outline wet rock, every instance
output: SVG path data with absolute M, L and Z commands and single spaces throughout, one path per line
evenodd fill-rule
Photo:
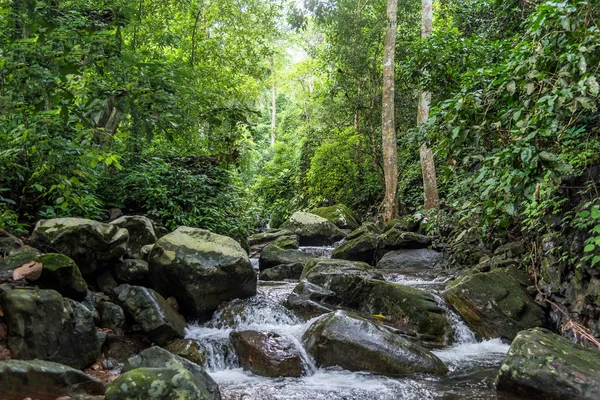
M 121 375 L 107 387 L 106 392 L 105 400 L 145 400 L 149 398 L 159 400 L 186 399 L 184 400 L 199 400 L 216 399 L 217 397 L 212 396 L 201 380 L 185 369 L 161 368 L 138 368 Z
M 114 268 L 114 277 L 120 282 L 134 284 L 144 284 L 149 282 L 149 266 L 147 262 L 140 259 L 126 259 L 121 262 L 116 264 Z
M 230 334 L 230 339 L 235 349 L 243 369 L 248 370 L 257 375 L 272 377 L 298 377 L 304 374 L 305 370 L 300 351 L 294 342 L 274 332 L 263 332 L 248 330 L 244 331 L 235 331 Z
M 435 238 L 431 236 L 427 236 L 412 232 L 401 230 L 397 225 L 395 227 L 389 230 L 379 237 L 378 242 L 378 256 L 380 260 L 386 253 L 394 250 L 411 249 L 420 249 L 429 247 Z
M 406 250 L 399 250 L 386 253 L 381 260 L 377 263 L 376 268 L 379 269 L 405 271 L 412 271 L 420 269 L 436 269 L 445 268 L 448 264 L 446 257 L 442 252 L 426 249 L 410 249 Z
M 74 397 L 80 395 L 91 396 L 104 394 L 104 387 L 102 383 L 78 370 L 58 363 L 38 360 L 30 361 L 16 360 L 0 361 L 0 397 L 4 400 L 21 400 L 27 398 L 32 398 L 42 400 L 52 400 L 66 396 Z
M 365 233 L 364 235 L 345 242 L 336 247 L 332 254 L 332 258 L 363 262 L 374 265 L 377 246 L 377 234 L 371 233 Z
M 252 247 L 263 245 L 267 244 L 281 237 L 286 236 L 290 236 L 294 235 L 292 231 L 283 229 L 269 229 L 269 230 L 252 235 L 248 239 L 248 244 Z
M 215 234 L 203 229 L 180 227 L 176 231 L 161 238 L 155 245 L 149 258 L 150 278 L 155 289 L 165 296 L 175 296 L 184 314 L 193 319 L 208 319 L 221 302 L 235 298 L 246 298 L 256 294 L 257 280 L 256 272 L 252 266 L 246 253 L 236 241 L 228 237 Z
M 43 251 L 50 251 L 65 254 L 74 260 L 80 269 L 81 273 L 85 276 L 105 267 L 111 265 L 125 254 L 129 236 L 128 231 L 117 226 L 79 218 L 56 218 L 58 219 L 39 220 L 31 237 L 31 244 Z
M 363 235 L 368 233 L 372 233 L 377 235 L 381 234 L 381 230 L 373 223 L 366 223 L 351 232 L 346 238 L 349 241 L 357 238 Z
M 207 391 L 209 395 L 206 400 L 218 400 L 220 397 L 218 386 L 212 378 L 205 372 L 201 366 L 184 358 L 171 353 L 168 351 L 159 347 L 153 346 L 143 351 L 139 354 L 128 359 L 125 363 L 122 370 L 123 372 L 134 371 L 140 368 L 172 368 L 186 371 L 192 374 L 198 381 L 202 383 L 202 387 Z
M 383 228 L 383 232 L 386 232 L 394 228 L 403 231 L 413 232 L 417 232 L 423 219 L 421 215 L 406 215 L 389 221 L 384 224 Z
M 520 330 L 527 329 L 544 325 L 545 319 L 544 311 L 526 294 L 525 289 L 528 285 L 526 276 L 522 276 L 522 272 L 510 269 L 500 269 L 485 273 L 467 273 L 452 283 L 444 293 L 444 297 L 458 312 L 465 320 L 469 326 L 479 337 L 487 339 L 497 337 L 512 340 Z
M 334 306 L 330 306 L 330 304 L 336 302 L 336 297 L 334 292 L 330 290 L 306 281 L 301 281 L 294 289 L 292 293 L 288 297 L 285 305 L 307 319 L 309 319 L 319 315 L 333 311 Z
M 139 286 L 132 286 L 125 284 L 119 286 L 115 289 L 119 302 L 125 311 L 147 336 L 159 345 L 165 345 L 171 340 L 176 338 L 183 337 L 186 324 L 185 319 L 159 294 L 151 289 Z
M 108 301 L 101 301 L 97 306 L 99 317 L 99 327 L 108 329 L 112 330 L 115 334 L 120 335 L 124 335 L 126 327 L 126 323 L 125 314 L 122 308 L 118 305 Z
M 164 348 L 168 351 L 176 355 L 186 359 L 201 366 L 205 365 L 207 359 L 207 355 L 206 350 L 195 341 L 190 339 L 177 339 L 171 342 Z
M 46 254 L 37 258 L 37 262 L 42 263 L 43 267 L 41 277 L 35 282 L 39 287 L 49 289 L 54 289 L 64 296 L 80 301 L 86 297 L 87 291 L 87 284 L 83 278 L 79 269 L 75 262 L 67 256 L 60 254 Z
M 151 345 L 147 337 L 143 335 L 129 335 L 123 336 L 108 333 L 102 349 L 105 359 L 114 359 L 122 363 L 123 363 L 128 359 L 138 354 Z
M 338 366 L 351 371 L 366 371 L 378 374 L 393 376 L 420 373 L 430 373 L 442 375 L 447 373 L 447 368 L 436 356 L 423 348 L 376 324 L 352 314 L 341 311 L 331 313 L 312 324 L 303 336 L 303 341 L 307 350 L 315 359 L 318 365 L 322 367 Z
M 279 281 L 287 279 L 295 280 L 299 279 L 301 274 L 304 267 L 304 263 L 293 263 L 291 264 L 285 264 L 262 270 L 260 273 L 260 280 L 267 281 Z
M 146 245 L 154 244 L 158 239 L 155 232 L 152 222 L 149 218 L 142 216 L 123 216 L 109 223 L 112 225 L 126 229 L 129 233 L 129 241 L 127 245 L 127 254 L 132 258 L 140 257 L 141 248 Z
M 14 358 L 27 360 L 36 358 L 42 360 L 57 362 L 76 368 L 82 368 L 94 362 L 98 356 L 100 351 L 92 313 L 85 306 L 70 299 L 65 299 L 57 292 L 53 290 L 43 290 L 15 289 L 1 294 L 0 299 L 8 329 L 8 346 Z
M 311 213 L 324 218 L 331 222 L 340 229 L 346 229 L 353 230 L 357 229 L 360 225 L 359 219 L 355 212 L 348 207 L 342 204 L 337 204 L 332 206 L 316 208 L 311 210 Z
M 497 380 L 497 386 L 498 390 L 516 393 L 526 398 L 545 399 L 570 399 L 593 400 L 600 398 L 600 350 L 585 348 L 547 330 L 542 328 L 536 328 L 519 332 L 512 344 L 509 351 L 500 368 Z
M 281 225 L 281 228 L 293 231 L 299 238 L 300 245 L 307 246 L 318 246 L 332 244 L 340 240 L 345 237 L 344 233 L 332 223 L 326 219 L 313 214 L 302 212 L 295 212 L 289 219 Z
M 259 268 L 261 271 L 285 264 L 303 264 L 313 256 L 299 250 L 298 240 L 296 236 L 285 236 L 279 238 L 275 241 L 264 248 L 260 254 L 259 263 Z

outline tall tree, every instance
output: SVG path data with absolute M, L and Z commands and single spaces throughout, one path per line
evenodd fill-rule
M 274 147 L 276 138 L 276 122 L 277 114 L 276 107 L 277 103 L 276 98 L 275 73 L 275 69 L 274 56 L 271 56 L 270 60 L 271 74 L 271 100 L 272 104 L 271 111 L 271 146 Z
M 420 148 L 420 155 L 424 189 L 424 207 L 425 211 L 433 209 L 439 209 L 439 198 L 437 185 L 434 158 L 432 151 L 425 141 Z M 422 0 L 422 16 L 421 35 L 423 39 L 427 38 L 431 35 L 433 15 L 432 6 L 433 0 Z M 429 110 L 431 98 L 431 93 L 421 89 L 417 115 L 417 125 L 425 124 L 429 116 Z
M 383 68 L 382 118 L 382 139 L 383 161 L 385 191 L 383 205 L 383 215 L 384 221 L 388 221 L 392 219 L 396 216 L 398 207 L 397 202 L 398 170 L 397 161 L 397 143 L 395 130 L 394 103 L 395 86 L 394 77 L 395 48 L 396 42 L 397 20 L 397 0 L 387 0 L 387 24 L 384 45 Z

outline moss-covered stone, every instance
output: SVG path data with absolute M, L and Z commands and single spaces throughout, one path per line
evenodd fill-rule
M 319 366 L 325 367 L 338 366 L 351 371 L 367 371 L 378 374 L 393 376 L 420 373 L 431 373 L 441 375 L 447 374 L 447 368 L 437 357 L 420 346 L 405 339 L 370 321 L 342 311 L 331 313 L 312 324 L 303 336 L 303 342 L 308 352 L 312 355 Z
M 118 305 L 108 301 L 101 301 L 97 306 L 99 317 L 99 322 L 98 326 L 102 328 L 106 328 L 112 330 L 115 334 L 120 335 L 124 335 L 126 328 L 126 322 L 124 310 Z
M 298 240 L 297 236 L 283 236 L 266 246 L 262 251 L 259 258 L 259 268 L 261 271 L 285 264 L 303 264 L 313 257 L 309 254 L 298 250 Z
M 332 258 L 356 261 L 361 261 L 373 265 L 375 264 L 375 255 L 377 247 L 377 242 L 378 236 L 374 233 L 366 233 L 359 237 L 345 242 L 336 247 L 332 254 Z
M 92 313 L 83 305 L 70 299 L 64 299 L 58 292 L 51 290 L 14 289 L 4 293 L 0 297 L 0 303 L 4 311 L 4 317 L 8 327 L 8 346 L 14 358 L 23 359 L 37 359 L 56 362 L 76 368 L 82 368 L 94 362 L 99 354 L 100 350 Z
M 35 360 L 31 361 L 17 360 L 0 361 L 0 399 L 23 399 L 27 398 L 40 399 L 56 399 L 65 396 L 74 397 L 80 395 L 91 396 L 104 394 L 104 387 L 102 383 L 80 371 L 64 365 L 47 361 Z
M 535 398 L 553 400 L 571 399 L 590 400 L 600 399 L 600 350 L 585 348 L 547 330 L 542 328 L 535 328 L 519 332 L 512 344 L 509 351 L 500 368 L 497 380 L 497 386 L 499 390 L 516 393 L 527 398 Z
M 122 283 L 126 283 L 144 285 L 149 281 L 149 266 L 146 261 L 139 259 L 126 259 L 121 262 L 117 263 L 114 268 L 114 275 L 117 280 Z
M 260 273 L 260 280 L 265 281 L 279 281 L 289 279 L 294 280 L 298 280 L 302 272 L 304 267 L 304 263 L 292 263 L 290 264 L 286 264 L 278 265 L 274 267 L 262 270 Z
M 381 230 L 373 223 L 369 222 L 371 223 L 367 223 L 352 231 L 346 238 L 349 241 L 357 238 L 365 234 L 370 233 L 377 234 L 377 235 L 381 234 Z
M 129 236 L 128 231 L 115 225 L 106 224 L 91 220 L 78 218 L 56 218 L 58 219 L 41 220 L 37 223 L 31 238 L 32 245 L 41 250 L 65 254 L 74 260 L 80 269 L 81 273 L 85 276 L 110 265 L 126 253 Z
M 87 293 L 87 283 L 83 278 L 79 269 L 75 262 L 70 258 L 61 254 L 46 254 L 37 258 L 37 262 L 43 264 L 42 274 L 36 282 L 37 285 L 43 288 L 52 289 L 56 290 L 64 296 L 80 301 L 84 299 Z
M 155 232 L 152 221 L 148 218 L 143 216 L 123 216 L 109 223 L 111 224 L 126 229 L 129 233 L 129 240 L 127 246 L 127 253 L 131 258 L 140 257 L 141 248 L 146 245 L 154 244 L 158 239 Z
M 203 385 L 201 381 L 191 373 L 184 369 L 162 368 L 138 368 L 121 375 L 107 387 L 106 391 L 105 400 L 171 400 L 175 399 L 190 400 L 205 400 L 212 399 L 211 395 Z
M 170 342 L 165 348 L 165 349 L 174 354 L 184 358 L 188 360 L 201 366 L 205 365 L 207 358 L 207 354 L 205 349 L 197 342 L 193 340 L 189 339 L 177 339 Z
M 181 227 L 174 232 L 164 236 L 155 244 L 149 258 L 150 278 L 154 288 L 165 297 L 175 296 L 183 314 L 193 319 L 208 319 L 221 302 L 235 298 L 246 298 L 256 294 L 257 275 L 244 249 L 233 239 L 201 229 Z
M 358 215 L 348 207 L 342 204 L 337 204 L 332 206 L 316 208 L 311 210 L 310 213 L 320 216 L 328 220 L 341 229 L 356 230 L 360 225 Z
M 299 237 L 300 245 L 307 246 L 318 246 L 332 244 L 342 239 L 346 236 L 341 230 L 328 220 L 317 215 L 303 212 L 296 212 L 285 222 L 281 226 L 282 229 L 286 229 L 295 233 Z
M 465 320 L 470 327 L 479 337 L 488 339 L 497 337 L 512 340 L 520 330 L 543 326 L 545 322 L 545 312 L 529 296 L 524 290 L 527 285 L 526 278 L 521 272 L 511 269 L 500 269 L 485 273 L 476 273 L 472 272 L 462 276 L 451 285 L 444 293 L 444 297 L 458 312 Z
M 277 239 L 284 236 L 292 236 L 293 232 L 289 230 L 281 229 L 269 229 L 269 230 L 252 235 L 248 238 L 248 242 L 250 246 L 256 246 L 266 244 L 272 242 Z
M 391 251 L 405 249 L 417 249 L 426 248 L 430 246 L 435 238 L 431 236 L 427 236 L 412 232 L 403 231 L 397 225 L 380 236 L 378 240 L 378 258 L 380 259 L 387 253 Z
M 408 272 L 423 269 L 440 269 L 445 267 L 448 265 L 448 261 L 444 254 L 435 250 L 425 249 L 407 249 L 388 252 L 379 261 L 375 267 L 378 269 L 392 270 L 402 272 Z
M 33 261 L 35 261 L 40 254 L 40 251 L 32 247 L 28 246 L 24 246 L 17 248 L 11 249 L 6 257 L 0 257 L 0 272 L 8 272 L 13 270 L 21 266 L 26 263 Z

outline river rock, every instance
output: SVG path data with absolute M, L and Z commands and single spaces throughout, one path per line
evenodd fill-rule
M 27 360 L 36 359 L 56 362 L 80 369 L 94 362 L 99 355 L 100 350 L 92 313 L 85 306 L 70 299 L 65 299 L 55 290 L 15 289 L 3 293 L 0 297 L 0 302 L 4 311 L 4 316 L 8 329 L 8 346 L 14 358 Z
M 129 233 L 129 241 L 127 245 L 127 254 L 132 258 L 136 258 L 140 257 L 141 248 L 146 245 L 154 244 L 158 239 L 155 232 L 152 221 L 148 218 L 143 216 L 123 216 L 109 223 L 112 225 L 126 229 Z
M 509 269 L 500 269 L 485 273 L 467 273 L 452 283 L 444 293 L 446 299 L 464 319 L 469 326 L 479 337 L 487 339 L 497 337 L 512 340 L 520 330 L 543 326 L 545 322 L 545 314 L 541 307 L 534 302 L 524 290 L 527 285 L 525 277 L 521 279 L 522 272 Z
M 547 330 L 542 328 L 536 328 L 528 330 L 521 331 L 514 340 L 506 357 L 501 365 L 497 379 L 497 390 L 512 392 L 531 399 L 570 399 L 593 400 L 600 399 L 600 350 L 585 348 Z
M 333 291 L 311 283 L 307 281 L 302 281 L 296 286 L 288 297 L 285 305 L 307 319 L 310 319 L 316 316 L 333 311 L 334 307 L 330 305 L 336 302 L 336 295 Z
M 235 349 L 241 364 L 244 370 L 248 370 L 257 375 L 269 377 L 298 377 L 304 374 L 305 370 L 300 351 L 294 342 L 274 332 L 263 332 L 247 330 L 245 331 L 235 331 L 230 334 L 230 339 Z
M 401 337 L 376 324 L 352 314 L 341 311 L 331 313 L 312 324 L 303 336 L 303 342 L 308 352 L 312 355 L 319 366 L 324 367 L 338 366 L 351 371 L 365 371 L 389 376 L 393 376 L 420 373 L 431 373 L 439 375 L 447 374 L 447 368 L 437 357 L 420 346 Z
M 114 359 L 123 364 L 128 359 L 138 354 L 144 350 L 150 347 L 151 344 L 148 338 L 144 335 L 139 334 L 131 335 L 119 335 L 108 333 L 103 346 L 102 351 L 105 359 Z
M 305 246 L 319 246 L 332 244 L 344 238 L 345 234 L 331 222 L 324 218 L 313 214 L 302 212 L 296 212 L 285 222 L 281 226 L 282 229 L 286 229 L 294 232 L 299 238 L 300 245 Z
M 341 229 L 356 230 L 360 225 L 359 219 L 355 212 L 348 207 L 342 204 L 337 204 L 332 206 L 312 209 L 310 212 L 328 220 Z
M 262 270 L 260 273 L 260 280 L 267 281 L 279 281 L 287 279 L 295 280 L 299 279 L 304 267 L 304 263 L 293 263 L 289 264 L 285 264 Z
M 285 264 L 303 264 L 313 257 L 309 254 L 298 250 L 299 245 L 297 236 L 285 236 L 279 238 L 272 243 L 266 246 L 261 252 L 259 260 L 259 268 L 261 271 Z
M 228 237 L 215 234 L 203 229 L 180 227 L 174 232 L 164 236 L 157 241 L 149 257 L 150 278 L 155 288 L 166 297 L 174 296 L 178 302 L 184 315 L 194 319 L 208 319 L 221 302 L 235 298 L 246 298 L 256 294 L 257 282 L 257 275 L 246 253 L 236 241 Z
M 430 246 L 435 238 L 431 236 L 427 236 L 412 232 L 400 230 L 397 224 L 395 227 L 389 230 L 380 236 L 378 240 L 378 256 L 380 260 L 387 252 L 404 249 L 417 249 L 426 248 Z
M 377 269 L 393 270 L 401 272 L 406 271 L 412 271 L 422 269 L 438 269 L 446 267 L 448 263 L 444 253 L 428 249 L 408 249 L 406 250 L 399 250 L 386 253 L 376 266 Z
M 75 262 L 70 258 L 61 254 L 46 254 L 37 258 L 36 261 L 43 264 L 41 277 L 34 282 L 40 287 L 48 289 L 53 289 L 57 291 L 62 295 L 73 299 L 79 301 L 83 300 L 86 296 L 87 292 L 87 284 L 83 278 L 79 269 Z
M 139 284 L 143 285 L 149 281 L 149 266 L 146 261 L 139 259 L 126 259 L 121 262 L 116 264 L 114 268 L 114 276 L 119 282 L 133 284 Z
M 37 223 L 31 237 L 31 242 L 33 246 L 43 251 L 50 251 L 65 254 L 74 260 L 80 268 L 81 273 L 85 276 L 112 264 L 126 254 L 129 237 L 128 231 L 115 225 L 106 224 L 91 220 L 78 218 L 56 218 L 58 219 L 41 220 Z
M 334 249 L 331 258 L 365 262 L 374 266 L 378 235 L 372 233 L 366 233 L 361 236 L 351 240 L 344 242 Z
M 106 328 L 112 330 L 115 334 L 120 335 L 124 335 L 126 327 L 126 322 L 124 310 L 118 305 L 108 301 L 102 301 L 98 303 L 97 308 L 99 316 L 99 322 L 98 326 L 102 328 Z
M 286 236 L 293 236 L 294 234 L 292 231 L 283 229 L 269 229 L 269 230 L 251 235 L 248 239 L 248 244 L 252 247 L 263 245 L 270 243 L 281 237 Z
M 127 284 L 119 285 L 115 290 L 119 301 L 125 311 L 147 336 L 159 345 L 165 345 L 171 340 L 176 338 L 183 337 L 186 324 L 185 319 L 159 294 L 151 289 L 139 286 L 131 286 Z
M 170 342 L 165 348 L 168 351 L 176 355 L 186 359 L 192 362 L 201 366 L 205 365 L 207 358 L 207 354 L 205 349 L 196 341 L 189 339 L 177 339 Z
M 0 257 L 0 272 L 9 273 L 8 275 L 11 276 L 10 272 L 24 264 L 37 260 L 37 257 L 42 253 L 33 247 L 27 246 L 11 249 L 6 257 Z
M 398 218 L 390 220 L 384 224 L 383 228 L 383 232 L 386 232 L 394 228 L 401 231 L 417 232 L 423 219 L 421 215 L 405 215 Z
M 104 387 L 102 383 L 78 370 L 58 363 L 38 360 L 27 361 L 21 360 L 11 360 L 7 361 L 0 361 L 0 399 L 5 400 L 21 400 L 27 398 L 42 400 L 52 400 L 66 396 L 91 396 L 104 394 Z
M 368 233 L 372 233 L 377 235 L 381 235 L 381 230 L 373 223 L 369 222 L 371 223 L 367 223 L 352 231 L 346 238 L 349 241 L 357 238 L 363 235 Z
M 143 351 L 139 354 L 128 359 L 123 366 L 122 372 L 134 371 L 140 368 L 167 368 L 182 369 L 192 374 L 202 385 L 209 394 L 206 400 L 219 400 L 220 396 L 218 386 L 214 380 L 205 372 L 201 366 L 197 364 L 157 346 L 153 346 Z
M 159 400 L 171 400 L 175 399 L 198 400 L 219 399 L 210 393 L 201 380 L 185 369 L 163 368 L 138 368 L 125 373 L 121 375 L 107 387 L 106 391 L 105 400 L 144 400 L 148 399 Z

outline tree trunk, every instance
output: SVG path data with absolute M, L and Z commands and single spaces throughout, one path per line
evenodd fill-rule
M 397 194 L 398 178 L 397 155 L 397 143 L 395 130 L 394 103 L 395 84 L 394 79 L 394 66 L 397 23 L 397 0 L 387 0 L 387 24 L 384 45 L 383 70 L 382 118 L 382 139 L 383 161 L 385 192 L 383 206 L 383 217 L 386 222 L 394 218 L 397 213 Z
M 276 128 L 276 92 L 274 71 L 274 60 L 272 56 L 270 60 L 271 72 L 271 98 L 272 102 L 271 119 L 271 146 L 274 147 L 276 138 L 275 134 Z
M 420 155 L 424 188 L 424 208 L 426 212 L 432 209 L 439 209 L 439 199 L 437 187 L 435 165 L 432 151 L 428 148 L 427 143 L 423 143 L 420 149 Z M 432 9 L 432 0 L 422 0 L 422 21 L 421 34 L 422 38 L 427 38 L 431 35 L 433 14 Z M 420 94 L 417 118 L 417 126 L 427 122 L 429 115 L 429 110 L 431 98 L 431 93 L 421 90 Z

